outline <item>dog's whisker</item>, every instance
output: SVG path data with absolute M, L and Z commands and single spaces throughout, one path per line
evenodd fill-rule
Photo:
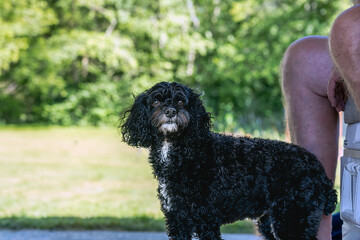
M 189 116 L 188 112 L 180 111 L 176 119 L 176 123 L 180 126 L 185 127 L 183 128 L 187 127 L 190 120 L 190 116 Z

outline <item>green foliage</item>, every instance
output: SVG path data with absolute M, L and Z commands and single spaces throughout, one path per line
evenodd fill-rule
M 282 115 L 281 92 L 279 82 L 279 65 L 283 54 L 291 42 L 306 35 L 327 35 L 334 17 L 347 6 L 339 0 L 286 1 L 272 0 L 267 1 L 253 0 L 232 1 L 228 0 L 175 0 L 171 1 L 115 0 L 98 0 L 94 1 L 78 0 L 6 0 L 0 2 L 0 123 L 33 123 L 71 125 L 116 125 L 118 113 L 131 104 L 132 94 L 138 94 L 158 81 L 179 81 L 205 92 L 204 99 L 209 110 L 215 114 L 217 130 L 235 130 L 241 127 L 251 130 L 261 127 L 282 128 Z
M 195 77 L 197 82 L 206 89 L 205 99 L 211 109 L 219 119 L 217 127 L 223 130 L 228 129 L 236 129 L 240 126 L 253 130 L 262 126 L 268 127 L 273 126 L 281 130 L 283 110 L 281 99 L 280 77 L 279 73 L 281 59 L 288 46 L 294 41 L 307 35 L 327 35 L 333 19 L 340 10 L 340 1 L 261 1 L 246 0 L 242 1 L 218 1 L 216 6 L 211 6 L 205 11 L 212 15 L 210 23 L 204 19 L 204 35 L 212 39 L 216 43 L 216 47 L 204 57 L 200 57 L 198 73 Z

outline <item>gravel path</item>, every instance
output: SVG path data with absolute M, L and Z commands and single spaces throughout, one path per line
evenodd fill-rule
M 168 240 L 165 233 L 138 232 L 130 232 L 108 231 L 60 231 L 38 230 L 21 230 L 17 231 L 9 230 L 0 230 L 0 240 Z M 261 240 L 261 238 L 257 236 L 248 234 L 222 234 L 223 238 L 226 240 Z

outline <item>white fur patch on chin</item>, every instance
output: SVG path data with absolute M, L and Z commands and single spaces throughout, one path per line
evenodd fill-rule
M 178 125 L 175 123 L 165 123 L 160 127 L 160 131 L 161 131 L 165 134 L 169 132 L 176 132 L 178 129 Z

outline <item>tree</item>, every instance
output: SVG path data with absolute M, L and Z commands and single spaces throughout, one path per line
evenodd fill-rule
M 209 110 L 215 114 L 217 130 L 235 130 L 241 127 L 251 129 L 271 126 L 282 127 L 282 115 L 281 92 L 279 84 L 279 64 L 283 53 L 291 42 L 303 36 L 313 34 L 327 34 L 332 20 L 344 7 L 341 1 L 316 0 L 311 1 L 247 0 L 240 1 L 200 0 L 147 1 L 139 0 L 98 0 L 94 1 L 76 0 L 8 0 L 0 2 L 0 107 L 0 123 L 34 123 L 72 125 L 89 125 L 116 124 L 120 112 L 130 105 L 133 96 L 160 81 L 179 81 L 205 93 L 204 99 Z

